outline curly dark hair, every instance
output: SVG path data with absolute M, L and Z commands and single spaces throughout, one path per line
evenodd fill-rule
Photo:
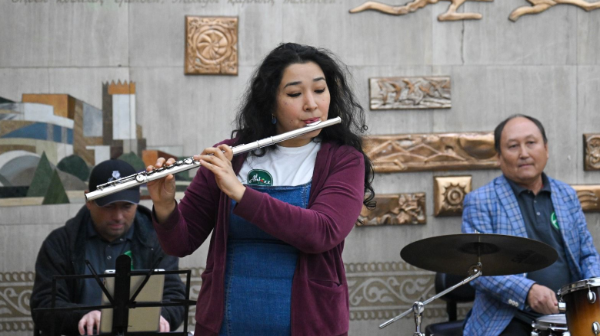
M 321 129 L 319 136 L 320 141 L 348 145 L 356 149 L 364 156 L 365 172 L 365 197 L 363 203 L 370 208 L 374 207 L 374 201 L 375 193 L 371 184 L 374 176 L 374 172 L 371 161 L 362 149 L 362 139 L 359 134 L 365 132 L 368 128 L 365 122 L 364 110 L 357 100 L 348 84 L 349 72 L 347 66 L 328 50 L 294 43 L 282 43 L 268 54 L 252 76 L 250 85 L 243 97 L 240 109 L 236 117 L 236 125 L 231 137 L 237 137 L 237 144 L 248 143 L 271 136 L 276 135 L 276 125 L 270 122 L 277 106 L 277 92 L 285 69 L 292 64 L 301 64 L 313 62 L 319 66 L 324 74 L 330 95 L 329 118 L 341 117 L 343 123 Z M 253 154 L 259 156 L 272 149 L 272 146 Z

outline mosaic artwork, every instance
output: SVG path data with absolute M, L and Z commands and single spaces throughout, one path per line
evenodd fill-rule
M 600 212 L 600 185 L 571 185 L 576 191 L 583 210 L 585 212 Z
M 472 180 L 471 176 L 450 176 L 440 177 L 434 177 L 434 216 L 462 216 L 464 198 L 472 189 Z
M 402 15 L 409 14 L 429 5 L 438 3 L 441 0 L 414 0 L 404 5 L 398 6 L 387 5 L 383 3 L 372 1 L 368 1 L 357 7 L 350 10 L 350 13 L 358 13 L 367 10 L 373 10 L 392 15 Z M 457 12 L 457 9 L 467 1 L 486 2 L 490 2 L 494 0 L 444 0 L 452 2 L 446 12 L 438 16 L 439 21 L 475 20 L 481 19 L 482 15 L 478 13 L 465 13 Z
M 370 106 L 371 110 L 390 110 L 421 109 L 436 109 L 451 108 L 451 84 L 450 77 L 386 77 L 384 78 L 372 78 L 369 80 Z
M 420 171 L 479 169 L 491 169 L 498 168 L 492 132 L 478 132 L 476 133 L 444 133 L 385 135 L 364 137 L 363 149 L 372 161 L 375 172 L 382 173 Z
M 418 300 L 423 301 L 435 295 L 434 278 L 434 273 L 420 269 L 403 262 L 371 262 L 367 263 L 346 263 L 345 268 L 349 290 L 350 320 L 377 320 L 381 322 L 398 315 L 411 307 L 414 302 Z M 30 313 L 29 301 L 35 276 L 33 272 L 9 272 L 0 274 L 0 333 L 20 331 L 33 331 L 33 324 Z M 426 306 L 424 317 L 435 319 L 446 318 L 445 302 L 436 300 Z M 192 275 L 191 280 L 190 300 L 196 301 L 202 284 L 201 275 L 205 268 L 191 268 Z M 195 324 L 195 306 L 191 305 L 189 310 L 188 319 L 188 328 L 192 330 Z M 470 304 L 458 304 L 458 310 L 459 318 L 464 317 L 470 308 Z M 413 315 L 408 315 L 405 319 L 412 319 Z
M 237 48 L 238 34 L 238 17 L 208 17 L 186 16 L 185 73 L 186 75 L 201 74 L 208 75 L 212 74 L 217 75 L 238 75 L 238 52 Z
M 426 224 L 426 202 L 425 193 L 404 193 L 402 194 L 376 195 L 375 199 L 376 203 L 376 209 L 369 210 L 364 205 L 357 223 L 358 226 L 393 225 L 416 224 Z
M 583 134 L 584 152 L 584 170 L 589 171 L 600 170 L 600 134 Z
M 98 108 L 67 94 L 22 94 L 22 103 L 3 99 L 0 105 L 0 206 L 11 205 L 35 205 L 69 203 L 71 198 L 78 197 L 83 201 L 83 190 L 87 190 L 87 181 L 91 168 L 98 162 L 110 159 L 119 158 L 131 163 L 134 167 L 143 166 L 135 162 L 143 162 L 140 157 L 146 148 L 146 141 L 142 135 L 142 128 L 136 123 L 135 82 L 119 82 L 102 83 L 102 108 Z
M 510 14 L 509 19 L 513 21 L 518 20 L 521 16 L 529 14 L 537 14 L 543 12 L 552 7 L 558 5 L 562 4 L 566 4 L 570 5 L 577 6 L 587 11 L 591 11 L 600 8 L 600 2 L 595 2 L 591 3 L 583 0 L 527 0 L 532 6 L 523 6 L 516 9 Z

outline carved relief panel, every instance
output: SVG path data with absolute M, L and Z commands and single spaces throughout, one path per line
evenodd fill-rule
M 238 32 L 238 17 L 208 17 L 186 16 L 185 72 L 185 74 L 211 74 L 234 75 L 238 75 L 238 52 L 237 48 Z
M 576 191 L 583 210 L 585 212 L 600 212 L 600 185 L 571 185 Z
M 375 200 L 377 204 L 375 209 L 369 210 L 364 206 L 356 226 L 392 225 L 415 224 L 426 224 L 425 193 L 404 193 L 402 194 L 392 194 L 376 195 Z
M 489 132 L 480 132 L 476 133 L 452 133 L 418 134 L 385 135 L 365 137 L 363 145 L 364 151 L 372 161 L 376 173 L 386 173 L 408 171 L 457 170 L 466 169 L 490 169 L 497 168 L 498 164 L 495 155 L 493 134 Z
M 466 195 L 468 193 L 472 190 L 472 176 L 449 176 L 447 177 L 434 177 L 434 216 L 461 216 L 463 209 L 463 202 Z
M 372 110 L 409 109 L 432 109 L 451 108 L 451 84 L 450 77 L 385 77 L 383 78 L 372 78 L 369 80 L 370 102 L 370 107 Z
M 402 15 L 411 13 L 428 5 L 437 3 L 440 0 L 413 0 L 405 5 L 397 6 L 393 6 L 373 1 L 366 2 L 355 8 L 350 10 L 350 13 L 358 13 L 367 10 L 373 10 L 393 15 Z M 438 16 L 438 21 L 450 21 L 465 20 L 469 19 L 474 20 L 478 20 L 482 18 L 482 15 L 478 13 L 461 13 L 456 10 L 466 1 L 489 2 L 494 0 L 446 0 L 451 2 L 451 4 L 446 12 Z
M 600 134 L 583 134 L 584 142 L 584 170 L 589 171 L 596 170 L 600 170 Z

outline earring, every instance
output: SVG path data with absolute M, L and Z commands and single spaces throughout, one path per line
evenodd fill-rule
M 277 121 L 276 117 L 272 114 L 271 124 L 272 123 L 274 126 L 277 122 Z

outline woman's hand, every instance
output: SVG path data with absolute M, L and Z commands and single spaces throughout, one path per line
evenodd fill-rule
M 176 188 L 175 183 L 175 177 L 171 174 L 170 174 L 163 178 L 151 181 L 147 183 L 147 188 L 154 205 L 155 214 L 159 223 L 164 222 L 169 216 L 175 208 L 176 204 L 175 197 Z M 174 164 L 176 160 L 173 158 L 166 160 L 160 156 L 157 160 L 154 166 L 150 165 L 146 169 L 148 172 L 154 169 L 160 168 L 166 165 L 170 165 Z
M 215 176 L 216 183 L 220 189 L 232 199 L 239 203 L 245 191 L 245 187 L 238 179 L 233 169 L 231 161 L 233 157 L 233 153 L 230 146 L 224 145 L 220 145 L 216 148 L 211 147 L 206 149 L 199 155 L 195 155 L 193 159 L 200 161 L 201 165 L 212 172 Z

